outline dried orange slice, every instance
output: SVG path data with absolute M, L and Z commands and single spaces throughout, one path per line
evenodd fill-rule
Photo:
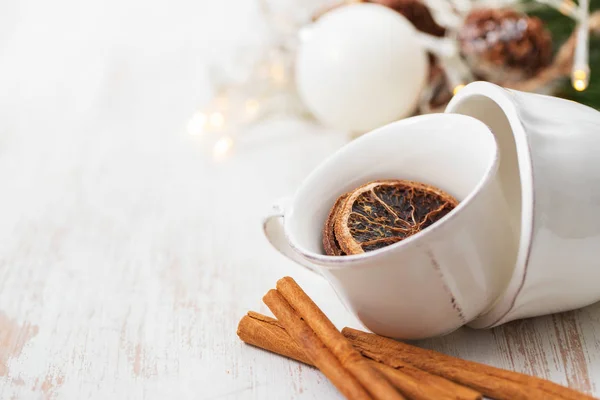
M 348 194 L 344 194 L 337 199 L 329 214 L 324 227 L 323 232 L 323 244 L 325 251 L 326 255 L 332 255 L 336 256 L 347 255 L 341 249 L 339 244 L 335 236 L 334 228 L 335 224 L 335 218 L 340 208 L 348 197 Z
M 422 183 L 403 180 L 383 180 L 368 183 L 338 198 L 331 210 L 323 230 L 323 245 L 327 255 L 345 255 L 358 254 L 378 249 L 402 240 L 428 227 L 450 212 L 458 203 L 455 198 L 439 189 Z

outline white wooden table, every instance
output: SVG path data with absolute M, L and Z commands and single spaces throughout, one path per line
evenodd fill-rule
M 105 1 L 94 5 L 73 0 L 49 2 L 34 1 L 0 2 L 0 399 L 106 399 L 110 398 L 183 399 L 309 399 L 340 398 L 338 393 L 318 371 L 242 344 L 235 335 L 238 320 L 250 309 L 268 313 L 260 298 L 283 275 L 293 275 L 338 326 L 360 326 L 342 307 L 325 281 L 290 263 L 269 247 L 261 234 L 260 217 L 272 199 L 290 193 L 314 166 L 348 139 L 342 134 L 290 120 L 268 123 L 249 131 L 233 156 L 218 164 L 207 159 L 196 140 L 185 133 L 185 125 L 192 112 L 207 96 L 206 64 L 232 52 L 239 40 L 251 40 L 253 4 L 244 1 L 200 2 Z M 443 338 L 426 341 L 420 344 L 462 357 L 544 377 L 600 396 L 600 304 L 574 312 L 512 323 L 491 331 L 462 330 Z

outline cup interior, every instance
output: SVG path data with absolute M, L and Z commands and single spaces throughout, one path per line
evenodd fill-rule
M 469 200 L 487 180 L 492 178 L 498 163 L 498 149 L 493 135 L 485 124 L 472 117 L 455 114 L 433 114 L 410 118 L 387 125 L 362 136 L 342 148 L 325 161 L 307 177 L 297 192 L 285 219 L 285 228 L 288 239 L 294 248 L 308 257 L 321 259 L 334 258 L 324 255 L 322 244 L 322 228 L 332 205 L 339 196 L 367 182 L 382 179 L 403 179 L 417 181 L 435 186 L 454 196 L 462 203 L 438 224 L 467 205 Z M 358 256 L 366 256 L 388 249 L 384 248 Z M 424 235 L 430 227 L 419 233 Z

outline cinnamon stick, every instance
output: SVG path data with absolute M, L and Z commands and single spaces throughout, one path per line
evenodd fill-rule
M 378 370 L 403 394 L 409 399 L 414 400 L 480 400 L 481 396 L 478 392 L 452 382 L 438 376 L 427 373 L 409 365 L 404 366 L 399 370 L 372 360 L 368 360 L 370 366 Z M 266 350 L 291 358 L 309 365 L 313 365 L 301 348 L 292 340 L 278 320 L 251 311 L 239 321 L 237 333 L 240 339 L 247 343 Z
M 272 289 L 263 297 L 263 301 L 269 308 L 285 328 L 290 337 L 301 347 L 311 363 L 317 367 L 346 398 L 351 399 L 364 400 L 371 399 L 371 397 L 350 372 L 342 366 L 341 362 L 335 356 L 321 341 L 290 305 L 281 295 L 278 291 Z
M 424 349 L 373 334 L 360 331 L 350 328 L 343 328 L 342 333 L 363 355 L 393 367 L 407 363 L 425 371 L 438 375 L 479 391 L 486 396 L 499 400 L 538 399 L 589 400 L 594 398 L 587 395 L 543 379 L 531 376 L 449 356 L 432 350 Z
M 413 389 L 405 387 L 399 388 L 403 393 L 408 394 L 407 390 L 411 390 L 411 396 L 417 398 L 419 392 L 432 392 L 443 393 L 437 395 L 436 399 L 472 400 L 482 399 L 482 394 L 470 388 L 463 386 L 439 376 L 419 369 L 409 364 L 397 363 L 396 367 L 391 367 L 373 360 L 381 370 L 381 365 L 389 368 L 411 378 L 413 382 L 418 382 L 419 386 Z M 386 375 L 395 386 L 396 382 Z
M 237 334 L 242 341 L 252 345 L 284 356 L 304 363 L 309 365 L 313 365 L 311 361 L 295 341 L 290 337 L 278 320 L 251 311 L 240 320 L 237 330 Z
M 314 332 L 323 343 L 338 359 L 341 363 L 362 385 L 375 399 L 396 400 L 403 398 L 394 387 L 382 374 L 372 367 L 348 341 L 313 301 L 291 277 L 284 277 L 277 282 L 276 286 L 277 290 Z M 287 328 L 287 324 L 283 325 Z
M 473 390 L 424 371 L 419 371 L 422 379 L 413 377 L 405 373 L 404 369 L 397 369 L 373 360 L 368 360 L 369 364 L 380 372 L 409 399 L 416 400 L 477 400 L 482 399 L 482 395 Z

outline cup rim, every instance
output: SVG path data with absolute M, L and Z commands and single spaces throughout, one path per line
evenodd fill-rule
M 519 110 L 514 100 L 515 94 L 509 90 L 488 82 L 474 82 L 467 85 L 454 96 L 446 107 L 445 113 L 453 113 L 453 109 L 468 98 L 476 96 L 483 96 L 489 98 L 501 108 L 509 122 L 515 142 L 521 189 L 521 214 L 520 218 L 521 228 L 516 259 L 512 274 L 505 290 L 488 310 L 469 323 L 471 327 L 483 329 L 498 325 L 514 308 L 516 301 L 524 286 L 526 280 L 528 264 L 533 239 L 534 225 L 535 196 L 534 189 L 534 178 L 531 154 L 531 149 Z
M 481 124 L 493 144 L 493 152 L 483 175 L 470 193 L 450 212 L 434 224 L 419 232 L 403 240 L 376 250 L 354 255 L 336 256 L 321 254 L 308 250 L 297 244 L 290 236 L 287 228 L 288 220 L 284 215 L 284 234 L 288 243 L 294 251 L 312 262 L 318 262 L 320 268 L 331 269 L 359 267 L 360 263 L 353 262 L 369 259 L 376 259 L 389 252 L 412 245 L 416 241 L 421 241 L 425 237 L 444 226 L 458 215 L 462 209 L 466 207 L 478 197 L 482 189 L 495 175 L 498 169 L 500 156 L 498 143 L 495 136 L 487 126 L 480 121 L 472 117 L 458 114 L 449 114 L 439 113 L 416 116 L 400 120 L 375 129 L 356 139 L 352 142 L 364 140 L 365 136 L 396 127 L 410 124 L 419 119 L 447 118 L 466 119 L 476 121 Z M 309 181 L 319 174 L 329 161 L 335 157 L 335 152 L 321 163 L 303 182 Z

